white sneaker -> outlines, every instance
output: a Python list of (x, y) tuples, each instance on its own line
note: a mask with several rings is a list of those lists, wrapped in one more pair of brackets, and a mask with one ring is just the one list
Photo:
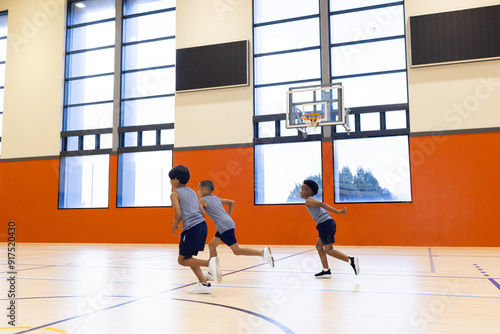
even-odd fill
[(272, 255), (270, 247), (267, 247), (262, 250), (262, 256), (264, 260), (264, 261), (268, 262), (272, 269), (274, 266), (274, 259)]
[(188, 293), (195, 294), (208, 294), (212, 293), (212, 288), (210, 283), (207, 283), (207, 285), (203, 285), (201, 282), (197, 282), (193, 288), (188, 291)]
[(208, 269), (207, 271), (205, 271), (203, 272), (204, 276), (207, 281), (214, 281), (214, 277)]
[(220, 284), (222, 280), (222, 275), (219, 262), (219, 258), (218, 257), (214, 257), (209, 259), (209, 269), (208, 269), (211, 274), (215, 273), (215, 275), (214, 280), (216, 284)]

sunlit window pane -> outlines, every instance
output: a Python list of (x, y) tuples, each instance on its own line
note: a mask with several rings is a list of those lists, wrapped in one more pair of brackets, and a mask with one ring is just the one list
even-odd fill
[(356, 1), (350, 0), (330, 0), (330, 10), (333, 11), (339, 11), (349, 9), (360, 8), (370, 6), (395, 2), (394, 0), (354, 0)]
[(114, 84), (113, 75), (106, 75), (108, 76), (95, 77), (83, 79), (72, 80), (67, 83), (68, 104), (70, 105), (74, 104), (89, 103), (94, 102), (109, 101), (113, 100), (113, 94)]
[(161, 140), (160, 144), (163, 145), (173, 145), (174, 143), (174, 129), (168, 129), (164, 130), (161, 130)]
[(113, 18), (115, 15), (115, 0), (84, 0), (80, 2), (73, 2), (69, 4), (70, 7), (68, 16), (70, 25), (74, 25), (78, 24), (91, 22)]
[(175, 101), (173, 96), (171, 97), (167, 97), (135, 100), (123, 102), (122, 117), (122, 126), (130, 126), (154, 124), (170, 123), (174, 123), (174, 115)]
[(300, 86), (315, 85), (321, 83), (318, 81), (311, 81), (311, 82), (296, 84), (290, 84), (273, 86), (259, 87), (255, 89), (255, 115), (264, 115), (284, 113), (286, 112), (286, 93), (291, 86), (295, 87)]
[(320, 50), (310, 50), (312, 51), (296, 52), (255, 58), (255, 84), (277, 83), (281, 82), (314, 79), (319, 79), (321, 74), (320, 67)]
[(0, 138), (2, 137), (3, 127), (3, 112), (0, 112)]
[(401, 35), (404, 35), (404, 23), (403, 6), (396, 6), (336, 15), (332, 15), (330, 24), (331, 32), (331, 42), (335, 44), (338, 43), (358, 41), (385, 37)]
[(94, 155), (92, 156), (85, 156), (65, 157), (61, 158), (60, 167), (59, 208), (104, 208), (108, 206), (109, 163), (109, 155)]
[(404, 202), (411, 201), (411, 184), (410, 177), (408, 136), (397, 136), (395, 137), (385, 137), (339, 140), (334, 141), (334, 172), (335, 202)]
[(319, 45), (319, 21), (318, 17), (313, 19), (295, 21), (279, 24), (256, 27), (254, 33), (255, 46), (254, 44), (255, 54), (264, 53), (310, 47)]
[[(322, 165), (321, 142), (300, 142), (296, 143), (261, 145), (255, 146), (255, 200), (256, 204), (300, 203), (304, 201), (299, 195), (301, 185), (304, 179), (311, 178), (318, 180), (322, 180)], [(322, 200), (322, 194), (318, 194), (317, 199)], [(318, 183), (322, 186), (322, 181)]]
[(380, 130), (380, 115), (377, 111), (376, 113), (365, 113), (360, 115), (361, 129), (361, 131), (375, 131)]
[(268, 138), (275, 137), (276, 135), (276, 129), (275, 122), (273, 121), (269, 121), (265, 122), (262, 122), (258, 123), (259, 138)]
[(138, 145), (138, 133), (136, 132), (126, 132), (128, 133), (124, 133), (124, 142), (123, 146), (126, 147), (134, 147)]
[(124, 11), (125, 15), (148, 12), (158, 10), (175, 7), (176, 5), (176, 0), (124, 0)]
[(124, 89), (123, 98), (131, 98), (151, 96), (157, 95), (170, 94), (175, 92), (175, 68), (167, 68), (165, 69), (159, 69), (127, 73), (123, 75), (124, 79), (123, 88)]
[[(0, 61), (4, 61), (6, 60), (6, 56), (7, 40), (5, 39), (1, 40), (0, 41)], [(0, 37), (6, 36), (0, 34)], [(1, 27), (0, 30), (1, 32)], [(0, 23), (1, 25), (1, 21)]]
[(124, 22), (124, 42), (132, 42), (175, 35), (176, 18), (175, 11), (170, 11), (161, 13), (141, 16), (127, 19)]
[(161, 41), (135, 44), (124, 47), (124, 70), (129, 70), (175, 64), (175, 39), (169, 39)]
[(402, 37), (401, 39), (370, 43), (364, 43), (332, 48), (332, 76), (338, 76), (394, 70), (406, 69), (406, 60), (405, 41)]
[(114, 71), (114, 51), (113, 47), (108, 49), (90, 51), (68, 55), (67, 60), (68, 64), (67, 65), (68, 70), (67, 77), (68, 78), (106, 73), (110, 73)]
[(157, 206), (166, 206), (171, 205), (170, 199), (171, 189), (170, 181), (168, 173), (172, 167), (172, 151), (159, 151), (153, 152), (126, 153), (119, 156), (118, 179), (118, 198), (117, 203), (118, 207)]
[(259, 23), (279, 20), (283, 19), (303, 16), (310, 15), (319, 14), (319, 1), (289, 0), (254, 0), (254, 23)]
[(83, 138), (83, 149), (86, 150), (92, 150), (96, 149), (95, 135), (85, 135)]
[(398, 110), (396, 111), (392, 111), (386, 112), (386, 129), (390, 130), (391, 129), (399, 129), (406, 128), (407, 126), (406, 110)]
[(144, 131), (142, 134), (142, 146), (151, 146), (156, 145), (156, 131)]
[(343, 79), (341, 80), (344, 87), (344, 97), (346, 107), (351, 108), (355, 107), (404, 103), (408, 103), (406, 72), (392, 74), (368, 76)]
[(113, 115), (113, 103), (104, 103), (102, 104), (96, 104), (74, 107), (68, 107), (66, 110), (66, 115), (64, 131), (84, 130), (104, 128), (111, 128), (113, 125), (112, 121)]
[(0, 86), (5, 86), (5, 64), (0, 64)]
[(112, 147), (112, 143), (113, 135), (110, 133), (106, 133), (108, 134), (101, 134), (100, 137), (100, 149), (111, 149)]
[(96, 24), (68, 29), (68, 51), (73, 51), (101, 47), (110, 46), (115, 44), (115, 22), (111, 21), (111, 22)]
[(291, 136), (297, 136), (299, 130), (298, 130), (294, 128), (290, 129), (286, 128), (286, 122), (285, 120), (281, 120), (280, 123), (280, 136), (284, 137)]
[(67, 137), (66, 142), (67, 140), (67, 146), (66, 150), (69, 151), (75, 151), (79, 150), (79, 137), (75, 136), (71, 136), (73, 137)]

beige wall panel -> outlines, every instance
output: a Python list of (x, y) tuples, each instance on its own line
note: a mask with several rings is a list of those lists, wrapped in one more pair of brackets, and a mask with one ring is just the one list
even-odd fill
[(13, 0), (11, 1), (0, 1), (0, 10), (9, 10), (8, 23), (8, 40), (6, 64), (4, 119), (1, 159), (51, 156), (59, 155), (62, 107), (64, 40), (65, 33), (64, 28), (65, 6), (63, 0)]
[[(409, 68), (408, 74), (409, 86), (410, 117), (411, 131), (418, 132), (460, 130), (500, 127), (500, 60), (473, 62), (466, 63), (417, 68)], [(485, 6), (498, 4), (499, 1), (475, 0), (442, 1), (426, 0), (405, 0), (407, 20), (411, 16)]]

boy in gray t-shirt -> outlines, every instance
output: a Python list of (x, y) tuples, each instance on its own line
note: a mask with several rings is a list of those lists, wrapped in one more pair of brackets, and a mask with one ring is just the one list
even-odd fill
[[(235, 235), (235, 224), (231, 216), (232, 212), (234, 211), (235, 201), (227, 199), (221, 199), (211, 194), (214, 189), (214, 185), (212, 181), (208, 180), (203, 180), (198, 186), (198, 194), (200, 198), (199, 202), (201, 207), (215, 223), (217, 231), (209, 245), (210, 257), (217, 257), (216, 247), (223, 242), (232, 250), (235, 255), (260, 256), (269, 263), (271, 267), (275, 266), (270, 247), (266, 247), (262, 251), (250, 248), (241, 248), (238, 244)], [(205, 276), (209, 280), (213, 274), (209, 270)], [(229, 205), (229, 210), (227, 213), (222, 205)]]

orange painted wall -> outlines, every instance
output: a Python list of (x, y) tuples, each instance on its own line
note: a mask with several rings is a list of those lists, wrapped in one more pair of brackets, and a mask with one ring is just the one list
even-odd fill
[[(500, 246), (500, 221), (499, 200), (500, 178), (497, 171), (500, 165), (500, 133), (484, 133), (410, 138), (410, 148), (413, 202), (389, 204), (348, 204), (348, 215), (334, 217), (337, 222), (337, 244), (348, 245), (439, 246)], [(170, 230), (173, 213), (171, 208), (116, 208), (116, 184), (117, 156), (111, 156), (110, 195), (110, 209), (57, 210), (59, 160), (55, 159), (8, 162), (0, 162), (0, 241), (6, 241), (7, 221), (16, 220), (18, 242), (118, 243), (178, 243), (178, 236), (172, 236)], [(237, 202), (234, 216), (239, 244), (300, 244), (313, 245), (317, 238), (315, 226), (303, 205), (254, 205), (253, 147), (223, 149), (174, 152), (174, 164), (183, 164), (190, 167), (192, 178), (188, 185), (195, 188), (202, 179), (212, 179), (216, 186), (215, 195), (233, 199)], [(325, 142), (323, 148), (324, 200), (333, 204), (332, 143)], [(213, 225), (209, 219), (209, 238), (216, 231)]]

